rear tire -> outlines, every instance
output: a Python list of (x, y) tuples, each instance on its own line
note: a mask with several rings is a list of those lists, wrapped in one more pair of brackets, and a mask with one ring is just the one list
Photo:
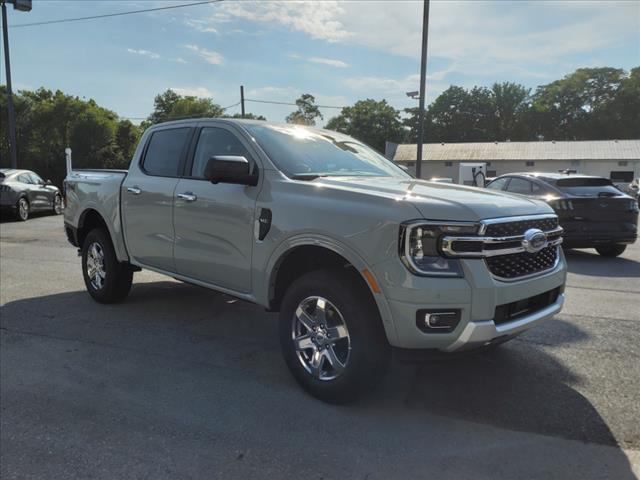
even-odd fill
[(611, 258), (616, 257), (622, 254), (626, 249), (627, 245), (615, 244), (609, 244), (611, 245), (606, 245), (595, 247), (596, 251), (602, 256)]
[(30, 208), (29, 201), (25, 197), (21, 197), (18, 201), (16, 205), (16, 217), (18, 221), (25, 221), (29, 218)]
[(118, 261), (109, 235), (104, 229), (96, 228), (87, 235), (84, 241), (82, 251), (82, 267), (84, 280), (87, 291), (97, 302), (105, 304), (119, 302), (127, 296), (131, 288), (133, 275), (133, 270), (130, 265)]
[(356, 273), (342, 270), (320, 270), (307, 273), (295, 281), (288, 289), (283, 299), (279, 323), (280, 343), (285, 362), (296, 380), (308, 393), (325, 402), (340, 404), (352, 402), (364, 392), (373, 388), (382, 378), (388, 366), (391, 350), (386, 338), (377, 307), (366, 287)]

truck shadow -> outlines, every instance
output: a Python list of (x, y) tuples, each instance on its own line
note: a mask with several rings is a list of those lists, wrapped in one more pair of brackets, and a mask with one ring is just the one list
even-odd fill
[[(389, 375), (378, 390), (352, 407), (338, 407), (322, 404), (304, 395), (289, 375), (279, 353), (276, 314), (266, 314), (262, 308), (196, 287), (170, 281), (136, 284), (126, 302), (115, 305), (98, 305), (84, 292), (71, 292), (13, 301), (1, 306), (2, 352), (9, 374), (3, 380), (3, 389), (14, 393), (22, 388), (20, 365), (37, 339), (61, 342), (65, 347), (53, 357), (43, 364), (44, 392), (58, 390), (68, 382), (53, 375), (73, 375), (74, 394), (95, 403), (95, 408), (127, 410), (130, 401), (140, 418), (160, 410), (172, 419), (187, 418), (190, 423), (200, 422), (203, 429), (220, 427), (211, 414), (214, 405), (234, 405), (232, 412), (243, 414), (242, 422), (252, 426), (271, 421), (294, 425), (302, 419), (283, 405), (295, 403), (308, 406), (305, 421), (323, 423), (327, 417), (337, 416), (341, 422), (366, 422), (365, 435), (383, 438), (390, 434), (379, 422), (380, 417), (397, 428), (393, 450), (415, 451), (416, 445), (402, 445), (402, 429), (421, 427), (427, 432), (431, 427), (428, 413), (508, 429), (618, 447), (617, 438), (589, 400), (570, 386), (581, 381), (569, 369), (524, 335), (494, 352), (417, 365), (393, 364)], [(612, 449), (607, 466), (616, 478), (633, 477), (627, 457), (618, 449)], [(557, 328), (565, 342), (583, 341), (586, 335), (576, 326), (555, 320), (538, 328)], [(544, 460), (547, 472), (565, 471), (562, 455)], [(580, 461), (585, 470), (602, 471), (602, 459), (583, 456)], [(291, 442), (303, 441), (304, 434), (286, 428)], [(103, 386), (114, 384), (115, 397), (105, 404), (101, 398), (113, 396)], [(237, 389), (237, 382), (251, 382), (251, 389)], [(72, 358), (75, 350), (91, 351)], [(264, 412), (279, 412), (276, 419)], [(126, 413), (119, 413), (119, 418), (126, 423)], [(33, 370), (34, 361), (23, 362)], [(434, 442), (428, 449), (439, 449)], [(57, 369), (58, 361), (66, 365)]]
[(571, 273), (591, 276), (606, 277), (629, 277), (636, 278), (640, 277), (640, 262), (623, 257), (609, 258), (601, 256), (594, 250), (584, 250), (568, 249), (564, 251), (568, 266), (568, 271)]

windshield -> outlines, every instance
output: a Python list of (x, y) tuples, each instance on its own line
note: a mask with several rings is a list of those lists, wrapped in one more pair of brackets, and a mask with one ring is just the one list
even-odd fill
[(406, 178), (410, 176), (383, 156), (361, 143), (349, 137), (335, 132), (312, 129), (295, 125), (272, 125), (244, 124), (245, 127), (281, 171), (291, 178), (312, 179), (321, 176), (393, 176)]
[(557, 180), (556, 185), (560, 190), (568, 194), (576, 196), (592, 197), (599, 196), (613, 196), (622, 195), (622, 192), (613, 185), (610, 180), (603, 178), (570, 178)]

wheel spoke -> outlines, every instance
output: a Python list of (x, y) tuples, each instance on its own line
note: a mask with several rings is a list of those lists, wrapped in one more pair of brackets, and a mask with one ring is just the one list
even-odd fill
[(304, 335), (294, 339), (294, 342), (296, 350), (300, 351), (308, 349), (315, 348), (315, 346), (311, 340), (311, 337), (308, 335)]
[(348, 338), (348, 331), (344, 325), (340, 325), (335, 327), (329, 328), (327, 331), (327, 335), (331, 340), (333, 342), (344, 338)]
[(312, 331), (316, 324), (316, 320), (312, 317), (300, 306), (296, 309), (296, 316), (300, 322), (304, 325), (307, 330)]
[(320, 350), (315, 350), (310, 360), (311, 374), (316, 378), (320, 378), (321, 371), (321, 367), (324, 356)]
[(318, 298), (316, 302), (315, 314), (316, 322), (320, 324), (326, 324), (326, 303), (324, 299), (320, 298)]
[(341, 373), (344, 368), (344, 366), (337, 357), (332, 345), (328, 345), (326, 349), (323, 353), (326, 358), (333, 369), (335, 374)]

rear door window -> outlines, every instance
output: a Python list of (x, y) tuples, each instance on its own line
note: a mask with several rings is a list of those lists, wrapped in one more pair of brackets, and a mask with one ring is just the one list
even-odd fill
[(503, 190), (506, 184), (509, 179), (508, 177), (503, 177), (495, 180), (490, 183), (486, 188), (496, 190)]
[(149, 142), (142, 166), (143, 170), (149, 175), (169, 177), (177, 177), (180, 162), (186, 142), (189, 136), (190, 127), (161, 130), (154, 132)]
[(526, 195), (530, 195), (532, 192), (531, 182), (522, 178), (512, 177), (507, 189), (508, 192)]
[(33, 182), (29, 174), (22, 174), (17, 177), (17, 180), (22, 183), (29, 184), (33, 184)]

